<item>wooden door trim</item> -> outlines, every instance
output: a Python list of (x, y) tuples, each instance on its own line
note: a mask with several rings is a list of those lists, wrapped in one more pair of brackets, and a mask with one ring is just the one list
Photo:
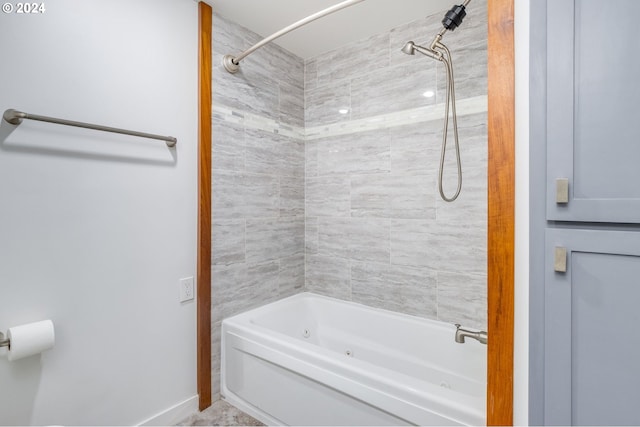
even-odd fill
[(199, 398), (199, 408), (201, 412), (212, 404), (211, 369), (211, 133), (212, 99), (211, 91), (212, 79), (212, 7), (201, 1), (198, 5), (199, 36), (198, 51), (199, 84), (198, 93), (198, 191), (199, 195), (198, 210), (197, 286), (197, 387)]
[(514, 284), (515, 218), (515, 99), (514, 32), (514, 0), (488, 0), (488, 255), (488, 324), (489, 342), (487, 359), (487, 425), (513, 425), (513, 362), (514, 340)]

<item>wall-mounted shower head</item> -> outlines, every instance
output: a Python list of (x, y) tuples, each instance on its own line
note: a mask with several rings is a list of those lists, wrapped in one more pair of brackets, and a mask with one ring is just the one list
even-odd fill
[(412, 41), (410, 41), (405, 44), (401, 50), (404, 53), (410, 55), (415, 55), (416, 50), (417, 51), (425, 55), (438, 60), (442, 60), (442, 55), (440, 52), (429, 49), (422, 46), (417, 45)]

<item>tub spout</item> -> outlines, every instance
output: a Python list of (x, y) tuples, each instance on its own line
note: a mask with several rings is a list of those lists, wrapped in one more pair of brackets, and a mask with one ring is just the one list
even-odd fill
[(462, 328), (460, 324), (456, 324), (455, 342), (460, 343), (465, 343), (465, 337), (473, 338), (483, 344), (487, 344), (488, 339), (488, 335), (486, 331), (473, 331)]

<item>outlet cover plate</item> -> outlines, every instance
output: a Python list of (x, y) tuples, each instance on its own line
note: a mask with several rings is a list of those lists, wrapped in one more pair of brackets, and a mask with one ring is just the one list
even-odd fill
[(184, 302), (188, 301), (193, 300), (195, 296), (194, 291), (195, 293), (194, 286), (194, 277), (186, 277), (188, 278), (183, 278), (179, 280), (179, 288), (180, 302)]

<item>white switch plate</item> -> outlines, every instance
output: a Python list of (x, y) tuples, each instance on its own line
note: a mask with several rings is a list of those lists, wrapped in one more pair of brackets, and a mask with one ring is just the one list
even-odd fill
[(179, 288), (180, 302), (189, 301), (194, 299), (194, 277), (186, 277), (188, 278), (183, 278), (179, 280)]

